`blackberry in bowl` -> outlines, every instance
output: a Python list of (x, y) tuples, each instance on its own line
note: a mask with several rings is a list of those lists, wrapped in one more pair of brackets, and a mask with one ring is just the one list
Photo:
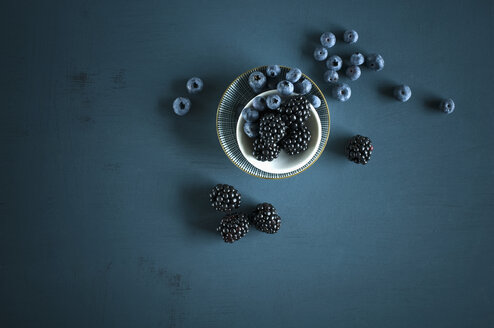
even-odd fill
[(287, 103), (281, 106), (280, 109), (281, 117), (287, 126), (292, 130), (297, 130), (304, 123), (308, 120), (311, 115), (311, 105), (307, 97), (301, 96), (296, 96), (290, 98)]
[[(255, 167), (267, 173), (280, 174), (286, 174), (297, 170), (303, 167), (313, 159), (322, 143), (322, 130), (321, 121), (317, 112), (305, 96), (292, 95), (288, 97), (280, 95), (283, 103), (278, 110), (267, 110), (259, 120), (259, 133), (256, 139), (250, 138), (244, 131), (245, 118), (239, 117), (237, 124), (237, 143), (244, 158)], [(259, 96), (267, 97), (273, 94), (277, 94), (277, 90), (271, 90), (260, 94)], [(249, 101), (246, 107), (252, 106)]]
[(262, 138), (257, 138), (253, 144), (253, 151), (252, 153), (256, 160), (263, 162), (267, 161), (270, 162), (277, 158), (280, 153), (280, 147), (278, 143), (264, 141)]
[(282, 147), (288, 154), (293, 155), (299, 154), (305, 151), (309, 148), (309, 144), (311, 140), (311, 135), (310, 131), (308, 127), (303, 124), (301, 127), (295, 130), (290, 130), (287, 136), (283, 139), (281, 143)]
[(274, 113), (268, 113), (261, 118), (259, 124), (259, 134), (261, 139), (266, 143), (272, 144), (280, 142), (284, 138), (286, 134), (287, 127), (285, 123), (280, 114)]

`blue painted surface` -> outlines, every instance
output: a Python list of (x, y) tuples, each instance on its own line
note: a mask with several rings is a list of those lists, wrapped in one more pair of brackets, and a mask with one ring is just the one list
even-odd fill
[[(493, 1), (310, 1), (243, 1), (87, 1), (3, 1), (1, 5), (2, 62), (0, 129), (0, 327), (494, 327), (493, 161), (494, 117), (492, 109)], [(258, 180), (238, 170), (223, 154), (215, 134), (215, 110), (222, 92), (237, 75), (255, 66), (277, 63), (301, 68), (330, 95), (328, 86), (322, 83), (323, 64), (313, 62), (312, 53), (321, 32), (329, 30), (340, 33), (347, 27), (359, 31), (359, 42), (354, 46), (339, 44), (330, 52), (345, 55), (355, 50), (381, 53), (387, 62), (383, 72), (366, 72), (352, 85), (352, 98), (344, 105), (328, 98), (331, 109), (331, 134), (326, 151), (315, 165), (299, 176), (281, 181)], [(243, 193), (246, 207), (261, 201), (273, 202), (284, 220), (280, 232), (272, 237), (253, 230), (235, 245), (225, 245), (214, 231), (219, 217), (208, 205), (208, 188), (217, 182), (232, 183)], [(370, 136), (376, 146), (373, 158), (366, 167), (350, 164), (342, 155), (342, 144), (348, 136), (358, 133)], [(171, 112), (172, 98), (185, 94), (185, 81), (196, 74), (206, 81), (202, 97), (193, 98), (193, 110), (182, 119)], [(397, 83), (406, 83), (413, 89), (412, 99), (403, 105), (392, 99), (389, 88)], [(458, 109), (449, 117), (431, 108), (439, 97), (454, 97)]]

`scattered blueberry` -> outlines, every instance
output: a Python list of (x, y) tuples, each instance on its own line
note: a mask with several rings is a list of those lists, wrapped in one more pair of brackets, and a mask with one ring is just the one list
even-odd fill
[(336, 41), (336, 38), (334, 34), (330, 32), (325, 32), (321, 35), (320, 39), (321, 45), (326, 48), (330, 48), (334, 46)]
[(364, 56), (360, 53), (356, 52), (358, 53), (355, 53), (350, 56), (350, 61), (349, 59), (350, 65), (357, 66), (362, 65), (364, 62)]
[(280, 107), (281, 103), (281, 98), (279, 95), (275, 94), (268, 96), (266, 101), (267, 103), (267, 107), (273, 110), (277, 109)]
[(312, 105), (315, 108), (319, 108), (321, 105), (321, 100), (318, 96), (314, 95), (310, 95), (309, 97), (309, 101)]
[(396, 87), (395, 86), (393, 94), (395, 98), (400, 101), (403, 102), (404, 102), (408, 101), (412, 94), (412, 92), (409, 86), (407, 85), (400, 85)]
[(250, 107), (247, 107), (243, 109), (242, 113), (242, 117), (245, 121), (250, 122), (255, 122), (259, 119), (259, 115), (260, 116), (258, 111)]
[(342, 102), (344, 102), (348, 100), (351, 96), (351, 91), (350, 87), (346, 84), (344, 83), (340, 83), (342, 84), (337, 84), (334, 88), (333, 86), (332, 93), (333, 97)]
[(307, 94), (311, 91), (312, 87), (312, 83), (307, 79), (303, 79), (295, 84), (294, 86), (295, 92), (302, 95), (306, 95)]
[(382, 70), (384, 66), (384, 60), (382, 56), (378, 54), (369, 54), (366, 59), (366, 63), (367, 67), (373, 70), (378, 71)]
[(295, 83), (301, 78), (302, 74), (301, 70), (297, 68), (292, 68), (286, 75), (286, 80), (288, 80), (290, 82)]
[(336, 71), (340, 70), (342, 66), (342, 59), (337, 55), (331, 55), (326, 62), (326, 65), (328, 69)]
[(186, 114), (190, 111), (191, 106), (191, 102), (188, 98), (184, 97), (179, 97), (174, 100), (173, 105), (173, 109), (176, 115), (182, 116)]
[(282, 95), (287, 96), (292, 94), (294, 90), (294, 86), (290, 81), (284, 80), (280, 82), (279, 82), (277, 86), (277, 88), (278, 92)]
[(189, 94), (195, 94), (200, 92), (203, 88), (203, 80), (197, 77), (192, 77), (187, 81), (186, 86), (187, 89)]
[(361, 73), (361, 69), (358, 67), (360, 66), (349, 66), (346, 70), (346, 75), (349, 79), (353, 81), (357, 80), (360, 77)]
[(256, 72), (251, 73), (249, 76), (249, 84), (254, 91), (256, 92), (260, 92), (264, 87), (266, 83), (266, 78), (264, 74), (256, 71)]
[(266, 105), (266, 100), (264, 97), (258, 96), (254, 98), (252, 105), (254, 109), (260, 112), (264, 111), (266, 109), (267, 103)]
[(270, 65), (272, 66), (268, 66), (266, 70), (266, 75), (269, 77), (276, 77), (280, 74), (281, 70), (279, 66), (280, 65)]
[(343, 38), (344, 42), (352, 44), (353, 43), (357, 42), (358, 38), (358, 33), (354, 30), (348, 30), (344, 32)]
[(259, 134), (259, 125), (258, 123), (250, 122), (245, 122), (243, 128), (244, 131), (249, 138), (257, 138)]
[(440, 109), (447, 114), (448, 114), (452, 113), (455, 109), (455, 104), (453, 100), (454, 99), (449, 98), (447, 99), (442, 100), (439, 106)]
[(332, 70), (327, 70), (324, 74), (324, 81), (328, 82), (329, 83), (336, 83), (339, 79), (339, 75), (336, 71)]
[(322, 61), (326, 60), (328, 55), (328, 50), (325, 48), (320, 46), (315, 48), (313, 55), (316, 61)]

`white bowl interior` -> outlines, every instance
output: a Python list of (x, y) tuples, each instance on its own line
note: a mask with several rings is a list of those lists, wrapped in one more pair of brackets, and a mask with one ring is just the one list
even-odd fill
[[(258, 161), (253, 155), (253, 143), (254, 139), (249, 138), (244, 132), (243, 127), (245, 121), (240, 114), (237, 124), (236, 135), (239, 148), (244, 157), (255, 167), (266, 172), (276, 174), (282, 174), (294, 171), (306, 165), (313, 157), (316, 153), (320, 143), (321, 143), (321, 130), (322, 132), (321, 122), (317, 112), (314, 107), (310, 105), (311, 116), (306, 123), (311, 134), (311, 139), (307, 150), (297, 155), (290, 155), (283, 150), (279, 154), (278, 158), (270, 162), (266, 161), (267, 162)], [(271, 90), (260, 94), (258, 96), (266, 97), (269, 95), (279, 93), (275, 90)], [(252, 106), (253, 99), (251, 99), (244, 108)]]

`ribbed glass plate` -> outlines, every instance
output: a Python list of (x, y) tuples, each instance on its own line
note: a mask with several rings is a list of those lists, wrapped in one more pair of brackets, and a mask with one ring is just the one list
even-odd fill
[[(251, 73), (255, 71), (259, 71), (265, 74), (267, 66), (262, 66), (248, 71), (239, 76), (232, 82), (224, 93), (220, 101), (217, 111), (216, 124), (218, 137), (220, 144), (228, 158), (238, 167), (245, 172), (254, 176), (267, 179), (279, 179), (291, 177), (302, 172), (312, 165), (319, 157), (322, 153), (326, 145), (329, 136), (330, 126), (330, 118), (328, 106), (323, 94), (316, 84), (304, 74), (303, 77), (308, 79), (313, 85), (312, 90), (310, 94), (314, 94), (320, 98), (322, 103), (317, 110), (322, 126), (322, 135), (321, 142), (314, 156), (302, 167), (290, 172), (280, 174), (264, 171), (257, 168), (247, 161), (241, 152), (238, 145), (236, 135), (236, 127), (239, 114), (244, 107), (256, 94), (250, 87), (248, 83), (248, 78)], [(281, 76), (284, 76), (291, 69), (287, 67), (281, 67)]]

